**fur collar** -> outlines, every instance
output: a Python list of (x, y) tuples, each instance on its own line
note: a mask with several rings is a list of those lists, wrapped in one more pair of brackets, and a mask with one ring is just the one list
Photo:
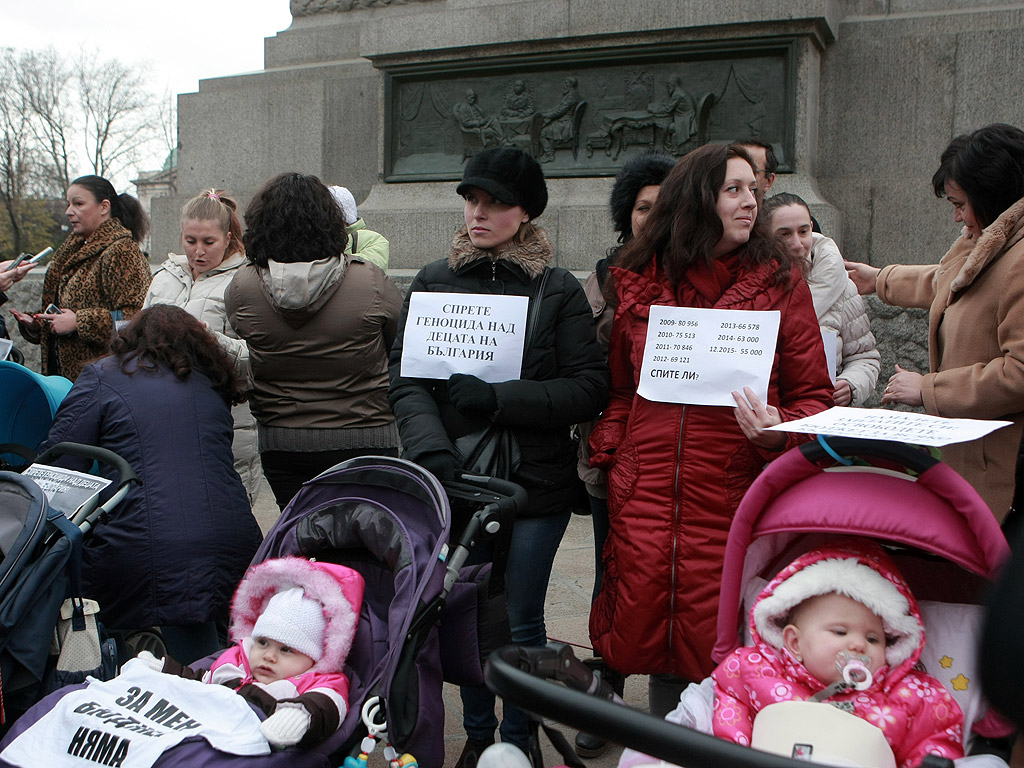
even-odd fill
[[(1001, 214), (992, 224), (985, 228), (968, 255), (959, 272), (950, 284), (951, 293), (957, 293), (970, 286), (980, 273), (991, 263), (1024, 237), (1024, 197)], [(965, 237), (961, 237), (953, 246), (947, 256), (962, 247)]]
[(67, 259), (68, 263), (78, 263), (99, 255), (116, 242), (124, 239), (131, 240), (131, 232), (121, 224), (117, 218), (111, 218), (101, 223), (93, 233), (87, 239), (81, 235), (74, 234), (66, 240), (61, 250), (66, 250), (69, 255)]
[(469, 239), (467, 228), (463, 226), (454, 238), (448, 261), (449, 267), (455, 272), (459, 272), (480, 261), (502, 261), (519, 268), (531, 279), (540, 275), (553, 258), (553, 249), (544, 230), (534, 227), (533, 233), (523, 244), (514, 246), (499, 253), (476, 248)]

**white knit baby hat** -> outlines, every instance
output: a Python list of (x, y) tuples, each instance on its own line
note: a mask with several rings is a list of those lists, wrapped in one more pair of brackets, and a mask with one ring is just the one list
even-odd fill
[(317, 601), (306, 597), (301, 587), (293, 587), (274, 594), (268, 601), (262, 613), (257, 620), (253, 628), (252, 637), (269, 639), (291, 648), (312, 658), (314, 662), (319, 661), (323, 654), (325, 621), (322, 605)]

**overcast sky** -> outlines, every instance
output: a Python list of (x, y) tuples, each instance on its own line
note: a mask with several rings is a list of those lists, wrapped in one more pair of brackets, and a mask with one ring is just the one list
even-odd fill
[(152, 90), (160, 96), (167, 90), (173, 93), (195, 92), (200, 79), (257, 71), (263, 68), (264, 37), (272, 37), (292, 24), (288, 0), (109, 0), (87, 3), (64, 0), (0, 0), (0, 45), (24, 49), (38, 49), (52, 46), (71, 59), (83, 48), (99, 51), (102, 58), (116, 58), (124, 62), (148, 66)]

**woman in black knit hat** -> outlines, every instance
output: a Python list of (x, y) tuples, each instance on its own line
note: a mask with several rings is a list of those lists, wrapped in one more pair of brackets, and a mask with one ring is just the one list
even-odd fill
[[(512, 641), (523, 646), (545, 644), (544, 601), (554, 556), (569, 520), (577, 486), (575, 449), (569, 426), (595, 417), (606, 404), (609, 382), (607, 365), (596, 339), (592, 314), (581, 285), (569, 271), (550, 265), (555, 255), (546, 234), (532, 223), (546, 208), (547, 191), (540, 165), (520, 149), (496, 148), (482, 151), (469, 160), (457, 192), (464, 200), (465, 225), (455, 236), (447, 257), (426, 265), (415, 278), (406, 299), (390, 361), (390, 401), (397, 419), (405, 457), (422, 465), (441, 480), (451, 479), (460, 462), (453, 440), (490, 424), (508, 428), (518, 443), (521, 459), (509, 478), (527, 489), (529, 503), (516, 520), (508, 557), (506, 581)], [(539, 311), (523, 353), (520, 377), (491, 384), (466, 373), (453, 373), (447, 378), (412, 378), (401, 374), (409, 300), (418, 292), (449, 292), (470, 294), (526, 296)], [(483, 749), (495, 740), (494, 696), (484, 688), (463, 687), (464, 719), (468, 740), (456, 766), (472, 768)], [(501, 739), (530, 751), (527, 717), (523, 712), (506, 704)]]

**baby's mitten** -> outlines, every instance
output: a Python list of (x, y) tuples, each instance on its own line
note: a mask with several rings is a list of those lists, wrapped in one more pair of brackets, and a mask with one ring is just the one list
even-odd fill
[(151, 669), (156, 672), (162, 672), (164, 667), (164, 659), (155, 657), (149, 650), (141, 650), (136, 657), (147, 665)]
[(272, 747), (280, 749), (298, 744), (309, 728), (312, 716), (304, 706), (296, 704), (281, 703), (273, 714), (266, 719), (260, 726), (261, 732)]

